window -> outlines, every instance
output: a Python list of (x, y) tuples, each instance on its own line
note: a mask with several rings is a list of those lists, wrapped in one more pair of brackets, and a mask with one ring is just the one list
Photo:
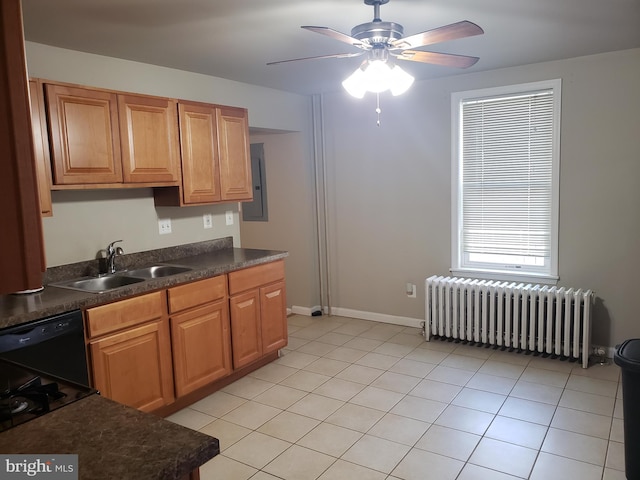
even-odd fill
[(513, 86), (454, 93), (452, 97), (453, 145), (452, 190), (452, 272), (463, 275), (473, 273), (481, 277), (509, 280), (513, 279), (534, 278), (528, 281), (548, 281), (557, 279), (558, 201), (559, 167), (560, 95), (561, 80), (553, 80)]

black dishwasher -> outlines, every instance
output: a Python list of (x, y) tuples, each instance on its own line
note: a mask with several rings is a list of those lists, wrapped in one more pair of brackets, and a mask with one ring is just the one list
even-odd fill
[(56, 377), (64, 379), (87, 386), (89, 385), (82, 314), (77, 310), (0, 330), (0, 357), (49, 374)]

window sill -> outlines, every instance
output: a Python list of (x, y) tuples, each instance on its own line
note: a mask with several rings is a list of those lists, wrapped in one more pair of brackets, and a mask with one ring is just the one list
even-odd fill
[(529, 273), (524, 273), (520, 274), (516, 273), (510, 273), (494, 271), (485, 271), (460, 268), (450, 269), (451, 274), (455, 276), (466, 277), (489, 280), (500, 281), (509, 281), (513, 282), (526, 283), (550, 285), (556, 285), (559, 278), (558, 276), (548, 275), (541, 275)]

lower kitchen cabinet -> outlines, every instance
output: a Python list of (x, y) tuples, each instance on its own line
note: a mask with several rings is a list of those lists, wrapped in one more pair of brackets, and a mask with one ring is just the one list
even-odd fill
[(166, 292), (160, 291), (86, 310), (86, 316), (93, 385), (103, 396), (146, 412), (150, 412), (173, 402), (174, 398), (171, 346), (166, 304)]
[(169, 308), (171, 312), (171, 327), (173, 354), (173, 363), (176, 394), (180, 397), (231, 374), (231, 344), (228, 305), (226, 290), (226, 276), (223, 275), (169, 289)]
[(261, 325), (262, 349), (263, 355), (286, 347), (288, 340), (288, 336), (286, 314), (286, 296), (285, 281), (280, 281), (265, 287), (261, 287), (259, 291), (260, 299)]
[(230, 302), (231, 327), (233, 332), (232, 339), (233, 362), (234, 368), (239, 368), (249, 364), (256, 360), (262, 356), (262, 341), (260, 323), (260, 311), (259, 294), (258, 290), (253, 290), (242, 294), (231, 297)]

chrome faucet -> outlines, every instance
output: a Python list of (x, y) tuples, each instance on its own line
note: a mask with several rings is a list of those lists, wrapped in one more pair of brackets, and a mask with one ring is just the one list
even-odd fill
[(115, 261), (115, 257), (124, 253), (123, 249), (120, 247), (114, 247), (115, 243), (122, 242), (122, 240), (117, 240), (112, 242), (108, 245), (106, 250), (107, 254), (107, 273), (112, 274), (116, 272)]

